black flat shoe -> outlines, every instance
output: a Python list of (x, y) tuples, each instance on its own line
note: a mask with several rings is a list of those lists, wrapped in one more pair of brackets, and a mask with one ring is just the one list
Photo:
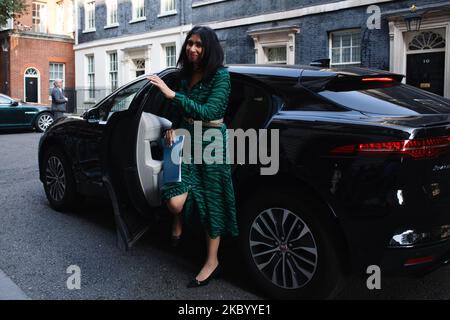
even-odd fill
[(209, 277), (202, 281), (197, 280), (196, 278), (192, 279), (187, 285), (187, 288), (193, 288), (198, 287), (205, 286), (209, 283), (211, 279), (218, 279), (216, 278), (220, 277), (221, 271), (220, 265), (218, 265), (215, 269), (210, 275)]

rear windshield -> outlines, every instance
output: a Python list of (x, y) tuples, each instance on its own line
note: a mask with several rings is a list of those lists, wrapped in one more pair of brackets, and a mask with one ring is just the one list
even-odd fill
[(450, 114), (450, 100), (427, 92), (408, 85), (398, 84), (398, 85), (351, 91), (332, 91), (326, 90), (319, 92), (320, 95), (340, 105), (365, 113), (372, 113), (388, 115), (406, 115), (429, 114)]

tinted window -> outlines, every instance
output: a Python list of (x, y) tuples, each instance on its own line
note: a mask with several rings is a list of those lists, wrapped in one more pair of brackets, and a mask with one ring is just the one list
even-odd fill
[[(172, 105), (172, 101), (164, 97), (160, 90), (154, 87), (150, 92), (151, 95), (147, 101), (143, 111), (146, 112), (151, 113), (160, 117), (166, 118), (173, 122), (181, 115), (179, 111), (180, 108)], [(177, 73), (172, 73), (162, 78), (169, 88), (170, 88), (174, 91), (178, 91), (180, 86), (180, 81)]]
[[(171, 100), (164, 97), (160, 90), (154, 87), (150, 91), (143, 112), (151, 113), (157, 116), (167, 119), (172, 122), (172, 128), (178, 128), (182, 120), (183, 116), (182, 111), (180, 107), (173, 104)], [(180, 85), (180, 80), (178, 71), (167, 75), (162, 78), (169, 88), (175, 91), (179, 91)]]
[(284, 96), (285, 106), (283, 110), (316, 111), (345, 111), (345, 109), (325, 100), (318, 95), (310, 92), (305, 89), (300, 87), (296, 87), (288, 90), (285, 89), (283, 93)]
[(129, 86), (122, 89), (105, 101), (99, 108), (100, 115), (100, 119), (104, 120), (106, 121), (114, 112), (126, 110), (128, 109), (136, 94), (149, 80), (145, 79), (132, 84)]
[(283, 99), (284, 105), (283, 110), (319, 111), (346, 111), (346, 109), (327, 101), (316, 94), (312, 93), (301, 86), (298, 81), (297, 77), (267, 76), (260, 79), (269, 85), (275, 95), (279, 96)]
[(322, 96), (327, 98), (336, 103), (355, 110), (363, 112), (391, 115), (439, 114), (442, 113), (450, 113), (450, 100), (444, 98), (427, 92), (408, 85), (399, 84), (399, 85), (355, 91), (342, 91), (338, 92), (325, 90), (319, 93)]
[(261, 88), (245, 81), (231, 78), (231, 90), (227, 110), (224, 119), (224, 121), (228, 128), (233, 129), (241, 128), (245, 130), (251, 128), (261, 128), (265, 123), (271, 114), (272, 102), (271, 96)]

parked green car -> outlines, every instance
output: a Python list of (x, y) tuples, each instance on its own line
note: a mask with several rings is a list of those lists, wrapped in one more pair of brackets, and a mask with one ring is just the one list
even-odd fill
[(54, 120), (53, 113), (48, 106), (30, 104), (19, 102), (3, 94), (0, 94), (0, 129), (32, 128), (34, 128), (39, 132), (44, 132)]

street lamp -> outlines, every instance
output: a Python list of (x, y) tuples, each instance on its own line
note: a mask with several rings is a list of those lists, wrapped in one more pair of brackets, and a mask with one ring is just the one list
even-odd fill
[(417, 7), (414, 5), (413, 4), (410, 8), (411, 13), (406, 16), (405, 17), (404, 19), (406, 23), (407, 31), (419, 31), (420, 29), (421, 22), (422, 18), (417, 12), (416, 14)]

